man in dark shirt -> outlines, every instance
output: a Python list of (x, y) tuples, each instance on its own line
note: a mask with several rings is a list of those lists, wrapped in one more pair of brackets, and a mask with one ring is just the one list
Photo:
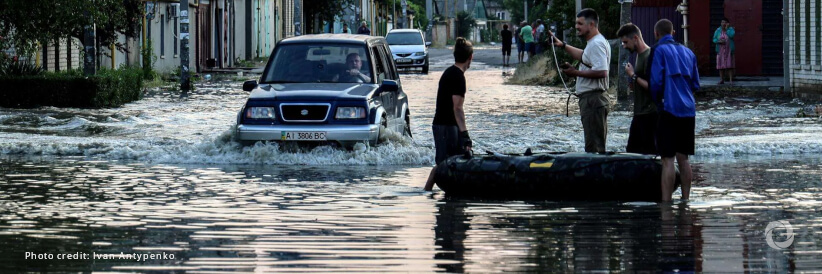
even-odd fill
[[(436, 164), (443, 162), (449, 157), (462, 154), (471, 151), (472, 145), (465, 122), (465, 116), (463, 108), (464, 98), (467, 89), (464, 73), (470, 66), (473, 56), (473, 47), (471, 42), (461, 37), (457, 37), (454, 49), (455, 64), (444, 71), (440, 79), (437, 95), (435, 114), (432, 127), (436, 154), (435, 159)], [(436, 165), (431, 172), (424, 188), (427, 192), (433, 189)]]
[(630, 63), (625, 64), (626, 75), (630, 77), (629, 83), (632, 87), (634, 91), (634, 115), (630, 128), (628, 141), (626, 151), (631, 153), (650, 154), (656, 154), (655, 133), (658, 115), (650, 93), (648, 89), (648, 58), (650, 54), (650, 47), (645, 43), (640, 30), (636, 25), (629, 23), (622, 26), (618, 31), (617, 35), (622, 41), (622, 46), (632, 53), (638, 53), (636, 61), (636, 71)]
[(502, 41), (503, 66), (510, 66), (510, 59), (512, 43), (512, 33), (509, 29), (509, 27), (507, 24), (503, 24), (503, 29), (500, 34)]
[(370, 35), (371, 30), (367, 27), (367, 23), (364, 21), (363, 21), (357, 32), (357, 34), (368, 35)]

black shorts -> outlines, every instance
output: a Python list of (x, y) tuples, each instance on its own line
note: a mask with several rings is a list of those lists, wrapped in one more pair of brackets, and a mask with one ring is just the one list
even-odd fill
[(436, 164), (438, 164), (450, 157), (455, 155), (459, 155), (463, 154), (463, 150), (459, 147), (459, 130), (457, 126), (453, 125), (433, 125), (432, 127), (436, 154), (435, 159)]
[(511, 54), (512, 49), (512, 45), (510, 44), (503, 44), (502, 47), (502, 51), (503, 55), (508, 56), (512, 55)]
[(688, 155), (694, 155), (695, 149), (695, 117), (677, 117), (665, 111), (659, 111), (659, 116), (657, 125), (656, 142), (659, 155), (666, 158), (673, 157), (678, 153)]
[(633, 119), (630, 126), (630, 131), (626, 149), (626, 152), (633, 153), (657, 155), (657, 153), (655, 136), (659, 114), (655, 113), (646, 114), (634, 115)]

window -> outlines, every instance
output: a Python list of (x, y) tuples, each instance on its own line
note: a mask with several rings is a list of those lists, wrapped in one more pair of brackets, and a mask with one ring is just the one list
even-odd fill
[(419, 33), (411, 32), (400, 33), (394, 32), (396, 33), (391, 33), (386, 36), (386, 40), (389, 45), (420, 45), (424, 44), (422, 37)]
[(375, 66), (375, 71), (377, 75), (377, 83), (382, 83), (382, 82), (386, 77), (386, 73), (385, 66), (383, 60), (383, 56), (381, 56), (380, 51), (378, 46), (375, 46), (371, 48), (373, 53)]
[(164, 26), (165, 19), (165, 15), (161, 15), (160, 19), (161, 31), (161, 40), (160, 44), (161, 58), (164, 58), (165, 52), (164, 42), (165, 34), (165, 24)]
[[(354, 82), (355, 79), (350, 79), (339, 77), (347, 70), (353, 66), (360, 65), (359, 69), (362, 74), (372, 77), (372, 72), (369, 58), (365, 47), (356, 45), (344, 44), (327, 44), (292, 44), (282, 45), (277, 48), (273, 60), (267, 65), (262, 83), (298, 83), (321, 82)], [(353, 61), (355, 56), (361, 61), (358, 65)], [(351, 65), (347, 60), (352, 59)]]
[(801, 64), (801, 47), (800, 49), (801, 41), (801, 12), (802, 10), (800, 4), (801, 1), (797, 0), (794, 3), (794, 47), (795, 59), (794, 64)]
[(398, 74), (394, 63), (393, 62), (393, 58), (390, 53), (389, 55), (390, 50), (388, 49), (387, 45), (382, 45), (380, 48), (381, 55), (387, 69), (386, 71), (387, 73), (388, 78), (392, 80), (396, 80), (400, 78)]
[(178, 23), (178, 19), (176, 16), (174, 19), (174, 52), (175, 58), (178, 54), (178, 45), (177, 41), (179, 40)]
[(805, 38), (805, 63), (809, 65), (811, 64), (811, 53), (812, 51), (810, 39), (811, 40), (811, 13), (810, 5), (811, 7), (811, 0), (806, 0), (806, 5), (805, 10), (806, 14), (805, 19), (805, 29), (806, 33)]

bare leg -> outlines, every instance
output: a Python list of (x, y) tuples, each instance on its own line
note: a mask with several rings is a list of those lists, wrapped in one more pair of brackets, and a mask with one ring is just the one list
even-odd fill
[(728, 73), (729, 83), (732, 84), (733, 84), (733, 80), (734, 70), (732, 67), (732, 69), (728, 69)]
[(662, 202), (668, 202), (672, 200), (672, 195), (675, 179), (676, 171), (674, 167), (674, 157), (662, 157), (662, 176), (661, 180)]
[(676, 160), (679, 166), (680, 176), (681, 179), (682, 197), (683, 200), (688, 200), (690, 192), (692, 179), (693, 175), (692, 174), (692, 170), (689, 162), (688, 155), (677, 153), (676, 156)]
[(724, 69), (720, 69), (719, 71), (720, 75), (720, 79), (719, 84), (723, 84), (724, 82), (724, 78), (725, 72), (724, 74), (725, 70)]
[(435, 183), (434, 181), (434, 177), (436, 172), (436, 165), (431, 171), (427, 180), (426, 184), (424, 188), (425, 191), (432, 191), (433, 187)]

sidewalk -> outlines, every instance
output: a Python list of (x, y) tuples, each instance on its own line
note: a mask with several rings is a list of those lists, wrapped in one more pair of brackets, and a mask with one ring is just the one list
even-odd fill
[(718, 84), (719, 81), (719, 77), (700, 77), (700, 82), (701, 88), (707, 90), (731, 88), (738, 89), (760, 91), (768, 91), (779, 92), (783, 91), (784, 85), (784, 81), (783, 77), (753, 76), (737, 76), (731, 86), (727, 81), (723, 84)]

